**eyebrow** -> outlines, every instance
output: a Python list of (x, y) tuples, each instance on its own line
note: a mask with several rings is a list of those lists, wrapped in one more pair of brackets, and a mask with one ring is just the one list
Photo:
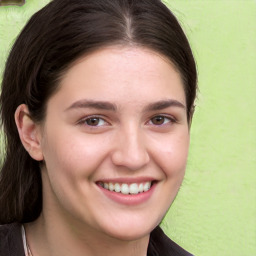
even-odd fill
[(153, 111), (162, 110), (169, 107), (176, 107), (184, 109), (186, 109), (185, 105), (183, 104), (179, 101), (171, 99), (166, 99), (168, 100), (163, 100), (155, 102), (156, 103), (151, 103), (147, 106), (145, 107), (144, 111)]
[[(115, 104), (108, 102), (104, 101), (84, 100), (80, 100), (75, 102), (64, 111), (67, 111), (72, 109), (85, 108), (89, 108), (102, 110), (117, 111), (117, 107)], [(169, 100), (161, 100), (150, 104), (146, 106), (143, 110), (144, 112), (162, 110), (169, 107), (176, 107), (184, 109), (186, 109), (185, 105), (183, 104), (179, 101), (171, 99), (167, 99)]]
[(117, 109), (116, 105), (112, 104), (113, 103), (103, 101), (85, 100), (80, 100), (73, 103), (73, 104), (66, 109), (66, 111), (73, 109), (82, 108), (90, 108), (102, 110), (107, 110), (116, 111)]

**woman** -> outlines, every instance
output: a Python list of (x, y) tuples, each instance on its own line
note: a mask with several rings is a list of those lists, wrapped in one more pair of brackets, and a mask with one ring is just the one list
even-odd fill
[(0, 255), (31, 255), (35, 256), (52, 255), (124, 255), (191, 255), (168, 238), (158, 226), (176, 196), (184, 175), (189, 145), (189, 131), (194, 108), (197, 75), (194, 59), (186, 37), (173, 14), (158, 0), (54, 0), (33, 16), (21, 33), (14, 45), (7, 62), (2, 85), (1, 104), (1, 114), (6, 140), (6, 149), (0, 178), (0, 223), (5, 224), (0, 227)]

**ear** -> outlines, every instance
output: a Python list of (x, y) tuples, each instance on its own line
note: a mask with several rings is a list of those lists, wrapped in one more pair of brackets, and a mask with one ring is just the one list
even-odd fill
[(31, 118), (27, 107), (25, 104), (21, 104), (16, 110), (15, 115), (15, 120), (19, 135), (22, 143), (24, 147), (29, 154), (34, 160), (41, 161), (43, 160), (43, 155), (41, 147), (41, 131), (39, 125), (34, 122)]

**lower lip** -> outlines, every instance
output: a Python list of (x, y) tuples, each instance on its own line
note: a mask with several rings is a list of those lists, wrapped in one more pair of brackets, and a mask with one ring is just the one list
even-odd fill
[(98, 185), (98, 186), (105, 195), (112, 200), (118, 203), (118, 204), (129, 205), (138, 205), (143, 203), (147, 201), (152, 195), (155, 189), (156, 185), (156, 183), (153, 183), (151, 187), (148, 191), (136, 194), (130, 194), (126, 195), (121, 193), (110, 191)]

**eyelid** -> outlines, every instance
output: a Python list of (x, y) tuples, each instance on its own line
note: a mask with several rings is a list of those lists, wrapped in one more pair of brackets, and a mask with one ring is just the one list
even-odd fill
[(157, 126), (159, 127), (170, 124), (177, 123), (177, 119), (171, 115), (169, 114), (157, 114), (153, 116), (152, 116), (147, 123), (150, 123), (151, 122), (153, 118), (158, 117), (162, 117), (170, 120), (168, 121), (170, 122), (166, 123), (158, 125), (154, 124), (149, 124), (152, 125)]
[[(99, 114), (92, 114), (79, 119), (76, 123), (78, 125), (83, 125), (92, 128), (97, 128), (106, 126), (110, 126), (111, 124), (110, 122), (105, 119), (108, 119), (104, 116)], [(168, 114), (156, 114), (152, 116), (151, 116), (149, 120), (145, 123), (154, 126), (159, 127), (167, 125), (171, 125), (178, 122), (176, 118), (172, 115)], [(170, 120), (169, 121), (169, 122), (162, 124), (157, 125), (157, 124), (150, 123), (154, 117), (162, 117)], [(86, 120), (90, 119), (94, 119), (92, 118), (100, 119), (104, 121), (104, 124), (102, 125), (90, 125), (86, 124)]]
[(100, 119), (104, 121), (106, 125), (107, 126), (111, 125), (110, 124), (107, 120), (106, 122), (106, 118), (104, 116), (100, 115), (94, 115), (96, 114), (92, 115), (86, 116), (80, 119), (79, 120), (77, 123), (79, 125), (84, 125), (89, 127), (96, 128), (100, 127), (105, 126), (105, 125), (99, 125), (101, 126), (96, 125), (96, 126), (86, 124), (86, 120), (93, 119), (93, 118)]

